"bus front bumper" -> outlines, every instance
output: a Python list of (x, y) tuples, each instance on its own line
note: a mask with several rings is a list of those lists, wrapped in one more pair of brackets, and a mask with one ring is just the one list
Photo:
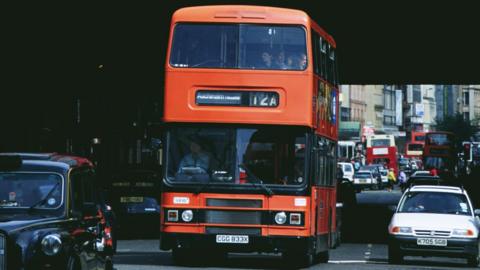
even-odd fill
[[(217, 239), (216, 234), (198, 234), (176, 233), (161, 233), (160, 238), (160, 249), (165, 250), (169, 250), (175, 248), (198, 249), (221, 249), (225, 251), (232, 252), (282, 252), (288, 250), (299, 250), (312, 249), (315, 245), (315, 237), (281, 236), (256, 236), (248, 235), (248, 243), (217, 243)], [(319, 239), (320, 242), (327, 243), (327, 235), (319, 238), (326, 238), (324, 239)]]

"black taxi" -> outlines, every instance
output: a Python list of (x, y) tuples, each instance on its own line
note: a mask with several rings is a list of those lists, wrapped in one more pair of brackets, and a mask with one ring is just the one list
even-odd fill
[(59, 269), (77, 270), (84, 269), (113, 269), (111, 249), (108, 248), (109, 236), (106, 230), (104, 217), (99, 206), (95, 182), (95, 169), (92, 163), (84, 158), (54, 154), (0, 153), (0, 270)]

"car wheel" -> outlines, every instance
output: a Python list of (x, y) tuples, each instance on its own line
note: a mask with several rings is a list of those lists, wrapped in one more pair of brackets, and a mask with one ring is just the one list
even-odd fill
[(389, 245), (388, 248), (388, 263), (391, 264), (401, 264), (403, 261), (403, 255), (399, 249), (394, 247), (391, 245)]

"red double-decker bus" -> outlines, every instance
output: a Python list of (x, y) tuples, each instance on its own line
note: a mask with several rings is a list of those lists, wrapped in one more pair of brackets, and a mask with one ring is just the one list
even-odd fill
[(413, 143), (419, 143), (424, 144), (425, 142), (425, 138), (426, 132), (422, 131), (412, 131), (411, 133), (411, 137), (410, 142)]
[(455, 136), (452, 132), (438, 131), (433, 132), (427, 132), (425, 136), (425, 142), (423, 154), (423, 164), (425, 169), (430, 169), (435, 168), (441, 173), (445, 173), (449, 175), (453, 176), (457, 174), (457, 157), (455, 149)]
[(329, 249), (336, 242), (336, 180), (338, 93), (334, 40), (302, 11), (280, 8), (253, 6), (209, 6), (183, 8), (174, 13), (171, 24), (171, 35), (167, 54), (164, 119), (165, 126), (164, 153), (164, 174), (161, 203), (161, 250), (171, 250), (175, 262), (191, 260), (197, 255), (222, 254), (229, 252), (280, 252), (291, 262), (307, 266), (316, 259), (327, 262)]
[(366, 155), (367, 164), (383, 164), (390, 168), (394, 169), (395, 175), (398, 175), (397, 146), (396, 148), (394, 137), (393, 135), (383, 134), (378, 134), (367, 136)]

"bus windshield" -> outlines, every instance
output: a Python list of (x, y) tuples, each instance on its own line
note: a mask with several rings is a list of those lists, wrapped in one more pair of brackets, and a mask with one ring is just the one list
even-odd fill
[(182, 23), (175, 26), (169, 63), (172, 67), (181, 68), (216, 68), (249, 69), (296, 70), (304, 70), (306, 66), (306, 33), (304, 28), (300, 26), (261, 25), (251, 24), (200, 24)]
[(390, 139), (372, 139), (371, 144), (372, 147), (379, 147), (377, 146), (384, 147), (389, 147), (390, 145)]
[(255, 185), (261, 182), (267, 185), (300, 185), (305, 183), (305, 152), (306, 132), (303, 128), (281, 127), (226, 127), (200, 126), (198, 127), (176, 127), (171, 129), (167, 136), (167, 180), (172, 183), (181, 183), (244, 184), (251, 183)]
[(423, 145), (421, 144), (410, 143), (412, 144), (408, 144), (407, 149), (407, 150), (412, 151), (423, 151)]

